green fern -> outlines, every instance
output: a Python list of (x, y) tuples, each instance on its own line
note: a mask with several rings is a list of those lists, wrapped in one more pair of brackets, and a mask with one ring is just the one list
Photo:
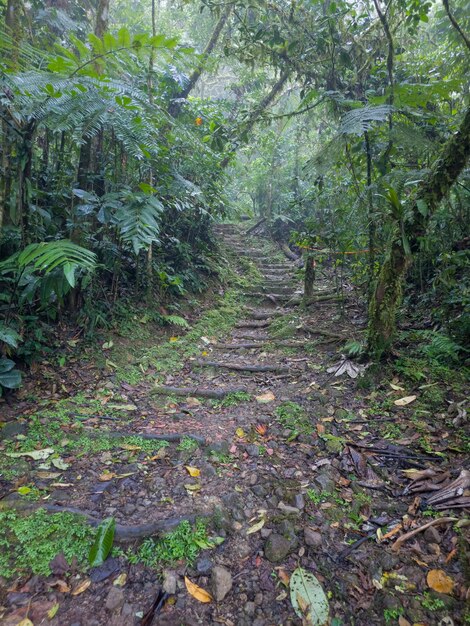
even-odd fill
[(67, 240), (58, 240), (58, 241), (34, 243), (29, 245), (23, 250), (16, 253), (0, 263), (0, 272), (5, 273), (16, 271), (24, 271), (28, 266), (35, 270), (40, 271), (47, 275), (57, 268), (61, 268), (66, 279), (72, 288), (75, 286), (75, 271), (79, 268), (86, 271), (94, 271), (96, 263), (96, 255), (92, 252), (82, 247)]
[(369, 105), (359, 109), (354, 109), (346, 113), (342, 119), (339, 130), (339, 134), (351, 134), (360, 136), (371, 128), (373, 122), (384, 122), (393, 110), (393, 107), (389, 105), (381, 105), (373, 107)]
[(190, 328), (190, 326), (186, 320), (180, 316), (174, 315), (165, 315), (161, 316), (162, 321), (166, 323), (171, 325), (175, 325), (184, 328)]
[(159, 200), (152, 196), (148, 196), (143, 194), (134, 194), (128, 197), (128, 201), (122, 208), (118, 209), (115, 217), (115, 221), (119, 229), (121, 237), (124, 241), (130, 244), (137, 255), (141, 249), (147, 249), (153, 243), (159, 243), (159, 235), (160, 229), (159, 218), (163, 210), (163, 206)]

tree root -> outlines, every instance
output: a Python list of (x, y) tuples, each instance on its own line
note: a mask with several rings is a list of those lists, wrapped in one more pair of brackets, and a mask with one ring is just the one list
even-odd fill
[[(162, 533), (168, 532), (178, 526), (182, 521), (188, 521), (193, 524), (196, 518), (209, 517), (202, 515), (188, 515), (155, 521), (146, 524), (129, 526), (120, 524), (116, 524), (115, 529), (115, 539), (120, 542), (126, 542), (141, 539)], [(4, 499), (0, 504), (0, 510), (5, 510), (12, 509), (24, 512), (33, 512), (39, 509), (44, 509), (48, 512), (53, 513), (67, 512), (85, 517), (88, 523), (93, 527), (97, 527), (104, 520), (94, 516), (89, 513), (75, 507), (52, 504), (45, 504)]]
[(342, 335), (325, 330), (317, 328), (313, 328), (304, 324), (301, 329), (311, 334), (322, 335), (320, 336), (326, 337), (333, 340), (344, 341), (348, 338)]
[(211, 361), (204, 359), (199, 359), (195, 362), (200, 366), (201, 366), (230, 369), (238, 371), (257, 372), (257, 373), (268, 372), (289, 372), (289, 367), (278, 365), (261, 365), (239, 364)]
[(220, 389), (205, 389), (197, 387), (182, 387), (161, 386), (154, 388), (153, 393), (160, 395), (170, 395), (185, 397), (199, 397), (215, 399), (222, 399), (231, 394), (243, 392), (247, 393), (248, 391), (246, 387), (236, 387)]
[(402, 536), (395, 541), (391, 548), (394, 551), (399, 551), (402, 545), (407, 541), (416, 535), (430, 527), (434, 526), (454, 522), (459, 520), (455, 517), (442, 517), (444, 518), (435, 519), (427, 523), (422, 526), (411, 531)]
[(137, 437), (146, 440), (153, 440), (173, 442), (179, 442), (186, 438), (192, 439), (202, 445), (206, 445), (206, 438), (188, 433), (151, 434), (149, 433), (143, 433), (127, 432), (95, 430), (85, 429), (85, 432), (90, 435), (94, 433), (98, 436), (103, 436), (105, 433), (107, 437), (114, 438), (120, 438)]
[(252, 320), (242, 321), (235, 324), (235, 328), (263, 328), (267, 327), (271, 324), (271, 320), (268, 318), (269, 319), (261, 320)]

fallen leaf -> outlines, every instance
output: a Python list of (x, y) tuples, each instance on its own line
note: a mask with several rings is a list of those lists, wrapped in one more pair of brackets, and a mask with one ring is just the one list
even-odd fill
[(77, 596), (81, 594), (89, 588), (91, 584), (91, 580), (89, 579), (84, 579), (71, 593), (72, 596)]
[(246, 533), (248, 535), (253, 534), (261, 530), (265, 524), (265, 520), (264, 516), (261, 520), (249, 528)]
[(116, 477), (116, 473), (110, 472), (103, 472), (98, 478), (99, 481), (102, 482), (106, 482)]
[(185, 484), (184, 486), (187, 491), (192, 494), (201, 490), (201, 485), (199, 484)]
[(286, 573), (284, 569), (280, 568), (279, 567), (278, 574), (278, 575), (284, 585), (284, 586), (289, 587), (290, 578), (288, 574)]
[(418, 397), (415, 395), (411, 395), (413, 396), (408, 396), (395, 400), (394, 403), (397, 406), (405, 406), (413, 402)]
[(49, 584), (51, 585), (50, 586), (55, 588), (61, 593), (68, 593), (71, 591), (71, 587), (68, 585), (66, 581), (59, 579)]
[(31, 487), (25, 486), (23, 486), (17, 489), (18, 493), (22, 495), (26, 495), (30, 493), (32, 491)]
[(262, 435), (262, 436), (266, 434), (267, 430), (267, 426), (264, 424), (258, 424), (255, 429), (258, 434)]
[(271, 402), (275, 400), (275, 395), (270, 391), (255, 397), (256, 401), (259, 403), (263, 404)]
[(22, 620), (16, 625), (19, 626), (34, 626), (33, 622), (27, 618), (26, 618)]
[(54, 618), (58, 611), (60, 605), (58, 604), (60, 603), (55, 603), (52, 607), (47, 613), (47, 616), (49, 620), (52, 620)]
[(402, 616), (399, 616), (398, 621), (399, 626), (411, 626), (411, 623)]
[(302, 619), (305, 626), (323, 626), (328, 622), (329, 608), (328, 600), (318, 579), (312, 574), (304, 569), (299, 567), (293, 573), (290, 580), (290, 597), (294, 610), (298, 617)]
[(229, 451), (231, 454), (235, 454), (237, 451), (237, 446), (234, 444), (230, 447)]
[(403, 387), (402, 387), (398, 385), (393, 383), (389, 383), (391, 388), (396, 391), (403, 391)]
[(47, 459), (50, 455), (54, 453), (54, 449), (50, 448), (45, 448), (45, 449), (29, 451), (25, 452), (16, 452), (6, 453), (7, 456), (14, 458), (18, 458), (24, 456), (28, 456), (34, 460), (42, 460)]
[(137, 445), (127, 444), (121, 444), (119, 447), (122, 449), (130, 451), (137, 451), (141, 450), (142, 447)]
[(442, 570), (433, 569), (429, 571), (427, 575), (427, 583), (430, 588), (437, 592), (447, 594), (451, 593), (453, 589), (454, 585), (454, 581)]
[(127, 411), (136, 411), (138, 407), (133, 404), (108, 404), (108, 408), (111, 409)]
[(243, 429), (241, 428), (237, 428), (235, 432), (236, 432), (236, 434), (239, 438), (243, 438), (245, 437), (245, 433)]
[(202, 351), (201, 355), (204, 357), (207, 357), (208, 356), (208, 352), (206, 351)]
[(109, 340), (111, 341), (105, 342), (102, 345), (102, 349), (104, 350), (108, 350), (112, 348), (114, 344), (113, 345), (113, 341)]
[(126, 583), (127, 579), (127, 575), (126, 573), (122, 573), (113, 581), (113, 585), (119, 587), (123, 587)]
[(53, 479), (57, 478), (61, 476), (61, 473), (59, 472), (39, 471), (36, 474), (37, 477), (43, 479)]
[(317, 423), (316, 426), (317, 434), (324, 434), (325, 432), (325, 427), (323, 424), (319, 423)]
[(149, 461), (161, 460), (166, 457), (168, 453), (166, 449), (167, 448), (160, 448), (154, 456), (150, 457)]
[(199, 477), (200, 475), (200, 471), (198, 468), (189, 466), (185, 466), (185, 468), (191, 477)]
[(51, 463), (58, 469), (63, 470), (65, 470), (69, 468), (70, 464), (66, 463), (63, 459), (59, 457), (60, 458), (51, 459)]
[(200, 602), (205, 603), (209, 603), (213, 601), (213, 598), (210, 593), (205, 590), (194, 583), (186, 576), (184, 578), (186, 587), (190, 595), (192, 596)]
[(172, 344), (173, 343), (178, 341), (178, 337), (174, 336), (173, 336), (169, 338), (169, 340)]

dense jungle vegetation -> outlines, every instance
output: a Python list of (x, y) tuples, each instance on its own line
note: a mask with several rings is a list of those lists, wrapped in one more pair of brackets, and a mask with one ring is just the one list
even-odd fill
[[(0, 235), (2, 386), (16, 386), (20, 379), (10, 359), (31, 362), (48, 342), (48, 328), (59, 320), (74, 320), (86, 333), (110, 324), (117, 311), (142, 297), (162, 305), (203, 289), (208, 277), (218, 273), (212, 229), (214, 221), (243, 214), (265, 217), (275, 238), (333, 254), (334, 263), (347, 266), (370, 301), (368, 350), (378, 356), (391, 347), (405, 279), (405, 306), (410, 310), (418, 301), (430, 311), (427, 327), (444, 352), (459, 358), (467, 355), (469, 328), (468, 260), (469, 186), (466, 164), (469, 148), (468, 77), (468, 16), (462, 3), (400, 2), (355, 5), (347, 2), (250, 4), (184, 3), (178, 9), (164, 4), (112, 2), (89, 3), (8, 1), (3, 6), (2, 39)], [(161, 323), (181, 320), (161, 314)]]
[[(469, 522), (454, 516), (470, 509), (470, 475), (464, 463), (468, 442), (465, 396), (470, 360), (470, 14), (466, 0), (0, 0), (0, 550), (0, 618), (9, 626), (39, 624), (101, 626), (116, 612), (116, 626), (149, 625), (162, 609), (167, 624), (222, 623), (228, 626), (424, 624), (467, 624), (464, 531)], [(158, 579), (164, 586), (148, 607), (149, 588)], [(346, 561), (352, 571), (333, 579)], [(202, 605), (187, 603), (186, 591)], [(120, 571), (110, 590), (104, 587)]]

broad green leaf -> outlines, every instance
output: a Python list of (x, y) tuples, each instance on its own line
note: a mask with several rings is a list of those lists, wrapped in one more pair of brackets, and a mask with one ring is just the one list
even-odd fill
[(63, 269), (64, 274), (68, 282), (73, 289), (75, 286), (75, 273), (76, 265), (68, 262), (64, 264)]
[(3, 342), (10, 346), (10, 347), (17, 348), (18, 344), (21, 339), (19, 335), (15, 330), (0, 323), (0, 342)]
[(298, 617), (304, 620), (304, 624), (311, 626), (323, 626), (328, 622), (329, 608), (328, 600), (320, 583), (314, 575), (304, 569), (299, 567), (293, 573), (290, 580), (290, 597), (293, 608)]
[(102, 564), (106, 559), (112, 549), (115, 530), (115, 519), (113, 517), (105, 519), (98, 527), (97, 534), (94, 543), (90, 550), (89, 557), (89, 563), (91, 567), (96, 567)]
[(21, 372), (15, 369), (10, 370), (2, 373), (0, 373), (0, 387), (4, 387), (10, 389), (15, 389), (20, 387), (22, 379)]

